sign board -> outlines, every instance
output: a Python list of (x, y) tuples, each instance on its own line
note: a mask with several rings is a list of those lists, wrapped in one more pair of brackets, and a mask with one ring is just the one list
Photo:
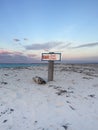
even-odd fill
[(52, 52), (48, 53), (42, 53), (42, 61), (61, 61), (61, 53), (55, 53)]

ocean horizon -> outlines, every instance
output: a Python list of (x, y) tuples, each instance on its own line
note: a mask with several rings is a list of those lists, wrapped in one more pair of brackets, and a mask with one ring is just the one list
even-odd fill
[[(44, 63), (0, 63), (0, 69), (3, 68), (18, 68), (27, 67), (40, 66), (44, 66), (48, 65), (48, 61), (46, 64), (46, 62)], [(59, 63), (66, 64), (98, 64), (98, 63), (70, 63), (58, 62), (60, 63), (53, 62), (56, 64), (61, 64)]]
[(0, 68), (13, 68), (24, 67), (28, 67), (39, 66), (43, 66), (48, 64), (46, 63), (0, 63)]

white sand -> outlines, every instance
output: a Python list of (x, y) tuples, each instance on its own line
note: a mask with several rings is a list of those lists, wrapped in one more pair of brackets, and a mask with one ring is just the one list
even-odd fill
[(47, 80), (47, 66), (45, 67), (32, 67), (21, 69), (0, 69), (0, 130), (98, 130), (98, 65), (84, 65), (86, 66), (80, 65), (66, 65), (60, 64), (62, 65), (56, 65), (54, 71), (54, 81), (49, 82), (48, 81), (46, 85), (39, 85), (35, 83), (32, 79), (34, 76), (39, 76), (46, 80)]

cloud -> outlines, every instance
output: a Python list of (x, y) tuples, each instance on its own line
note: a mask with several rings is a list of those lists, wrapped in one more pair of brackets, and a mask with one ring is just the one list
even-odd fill
[(13, 52), (4, 50), (0, 50), (0, 54), (4, 55), (8, 55), (13, 54)]
[(69, 47), (72, 43), (64, 43), (62, 42), (58, 47), (57, 45), (57, 49), (64, 49)]
[(16, 38), (12, 40), (16, 41), (14, 42), (19, 42), (20, 40)]
[(21, 40), (17, 38), (14, 38), (13, 41), (17, 42), (24, 41), (28, 41), (28, 38), (24, 38)]
[(46, 49), (50, 49), (54, 47), (60, 43), (57, 42), (47, 42), (42, 44), (40, 43), (35, 43), (31, 45), (25, 46), (25, 49), (28, 50), (37, 50)]
[(0, 63), (29, 63), (38, 62), (38, 60), (37, 55), (33, 54), (24, 55), (22, 52), (18, 52), (10, 51), (0, 50)]
[(98, 63), (98, 56), (91, 56), (93, 57), (89, 57), (79, 58), (75, 58), (63, 59), (62, 62), (71, 63)]
[(27, 56), (31, 58), (33, 58), (37, 56), (36, 54), (28, 54)]
[[(11, 51), (4, 50), (0, 50), (0, 63), (36, 63), (41, 61), (40, 58), (41, 57), (36, 54), (32, 54), (28, 53), (30, 54), (25, 54), (25, 52)], [(71, 63), (92, 63), (97, 62), (98, 64), (98, 56), (94, 56), (84, 57), (79, 58), (81, 57), (79, 57), (75, 58), (77, 57), (72, 58), (74, 57), (69, 57), (67, 58), (63, 56), (62, 59), (61, 63), (62, 62)]]
[(49, 50), (55, 48), (61, 49), (64, 48), (68, 47), (71, 43), (67, 43), (67, 44), (64, 42), (59, 42), (53, 41), (55, 42), (47, 42), (42, 44), (40, 43), (35, 43), (31, 45), (24, 46), (26, 50), (47, 50), (48, 49)]
[(26, 38), (24, 38), (24, 41), (28, 41), (28, 39)]
[(21, 52), (13, 51), (1, 50), (0, 49), (0, 54), (3, 55), (22, 55), (24, 53)]
[(89, 47), (93, 47), (98, 46), (98, 42), (94, 42), (96, 43), (90, 43), (81, 45), (74, 47), (70, 47), (73, 48), (80, 48)]

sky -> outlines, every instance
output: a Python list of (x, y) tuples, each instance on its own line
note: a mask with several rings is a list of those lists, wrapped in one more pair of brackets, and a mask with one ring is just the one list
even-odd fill
[(98, 0), (0, 0), (0, 63), (27, 63), (42, 62), (41, 59), (41, 55), (42, 53), (55, 52), (55, 53), (60, 52), (61, 54), (62, 61), (67, 63), (68, 62), (88, 62), (92, 63), (94, 62), (98, 62)]

